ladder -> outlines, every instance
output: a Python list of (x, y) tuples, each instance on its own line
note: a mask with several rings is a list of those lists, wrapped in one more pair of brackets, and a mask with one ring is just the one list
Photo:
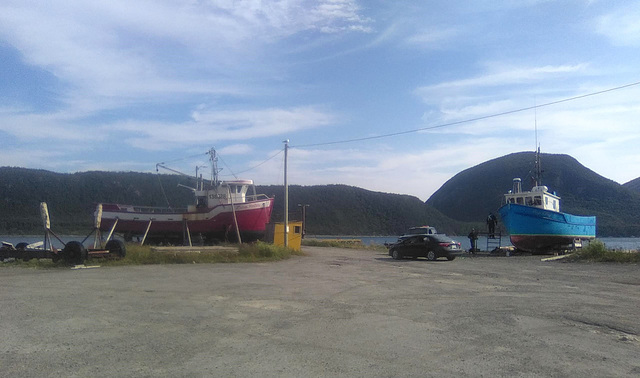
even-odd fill
[(487, 236), (487, 245), (486, 250), (489, 252), (493, 251), (496, 248), (501, 248), (501, 232), (495, 232), (492, 238), (488, 233)]

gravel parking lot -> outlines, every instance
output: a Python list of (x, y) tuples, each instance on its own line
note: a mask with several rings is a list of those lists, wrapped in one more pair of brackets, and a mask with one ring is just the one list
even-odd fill
[(60, 377), (115, 376), (281, 376), (432, 376), (436, 377), (485, 376), (574, 376), (587, 377), (640, 376), (640, 270), (638, 265), (543, 262), (536, 256), (502, 257), (460, 257), (453, 261), (395, 260), (379, 252), (333, 248), (303, 247), (307, 255), (276, 263), (240, 264), (137, 266), (71, 270), (0, 269), (0, 376), (13, 377), (55, 376)]

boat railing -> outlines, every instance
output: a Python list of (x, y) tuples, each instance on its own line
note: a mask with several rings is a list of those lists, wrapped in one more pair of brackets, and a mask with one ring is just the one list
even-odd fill
[(247, 194), (246, 196), (246, 200), (248, 201), (267, 200), (270, 198), (267, 195), (263, 194), (251, 195)]
[(140, 206), (127, 206), (123, 208), (120, 208), (129, 212), (142, 213), (155, 213), (159, 214), (166, 213), (183, 213), (188, 210), (185, 208), (172, 208), (162, 207)]

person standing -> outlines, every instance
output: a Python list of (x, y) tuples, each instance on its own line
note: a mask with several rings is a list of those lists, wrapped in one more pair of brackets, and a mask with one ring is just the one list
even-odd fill
[(478, 232), (474, 229), (476, 228), (472, 228), (472, 229), (468, 236), (471, 246), (471, 250), (470, 248), (469, 252), (474, 253), (477, 251), (477, 246)]
[(489, 238), (494, 238), (495, 236), (495, 227), (497, 223), (497, 219), (493, 213), (490, 213), (488, 217), (487, 216), (488, 234)]

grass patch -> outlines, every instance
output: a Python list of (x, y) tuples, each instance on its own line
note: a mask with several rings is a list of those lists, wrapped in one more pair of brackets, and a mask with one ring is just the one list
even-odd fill
[(10, 261), (12, 260), (5, 260), (4, 262), (0, 262), (0, 268), (8, 268), (17, 267), (31, 269), (51, 269), (63, 267), (68, 268), (70, 265), (62, 261), (53, 262), (51, 259), (32, 259), (28, 261), (18, 260)]
[[(261, 242), (240, 245), (230, 244), (227, 249), (213, 250), (204, 248), (199, 252), (181, 251), (177, 249), (173, 251), (154, 251), (151, 246), (142, 246), (138, 244), (126, 244), (126, 257), (122, 259), (100, 258), (91, 258), (85, 261), (85, 265), (113, 266), (162, 264), (202, 264), (225, 263), (258, 262), (276, 261), (289, 258), (294, 255), (303, 255), (303, 253), (292, 249)], [(33, 259), (27, 262), (20, 260), (0, 263), (0, 266), (10, 267), (8, 266), (41, 269), (64, 267), (68, 268), (69, 264), (63, 261), (54, 262), (49, 259)], [(195, 246), (194, 251), (199, 250)]]
[(368, 245), (363, 244), (361, 241), (345, 240), (333, 240), (311, 239), (302, 239), (302, 246), (329, 247), (338, 248), (361, 249), (371, 250), (378, 251), (387, 251), (387, 248), (383, 245), (374, 244)]
[(637, 251), (624, 251), (607, 249), (605, 245), (601, 241), (595, 240), (585, 247), (584, 247), (579, 251), (566, 258), (565, 261), (605, 262), (628, 263), (640, 263), (640, 253)]
[(249, 262), (272, 261), (287, 259), (294, 255), (304, 255), (303, 251), (297, 251), (287, 247), (281, 246), (277, 246), (272, 244), (261, 242), (255, 242), (257, 243), (243, 244), (239, 246), (237, 258), (238, 258), (238, 262)]

